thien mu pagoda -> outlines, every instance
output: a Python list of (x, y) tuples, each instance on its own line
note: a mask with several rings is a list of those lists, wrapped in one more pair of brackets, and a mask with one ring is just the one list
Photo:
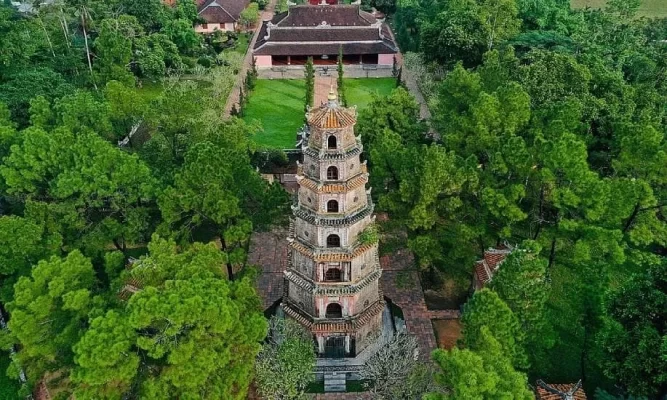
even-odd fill
[(373, 205), (366, 187), (368, 176), (365, 162), (361, 162), (362, 145), (359, 137), (355, 137), (356, 109), (340, 107), (333, 89), (329, 94), (328, 102), (306, 114), (309, 131), (302, 143), (303, 163), (298, 166), (298, 194), (296, 203), (293, 207), (293, 219), (289, 239), (289, 262), (285, 275), (285, 289), (282, 306), (285, 314), (308, 328), (316, 339), (319, 356), (326, 359), (356, 358), (372, 345), (382, 332), (382, 319), (385, 303), (379, 285), (381, 273), (376, 239), (366, 240), (363, 232), (368, 232), (374, 222)]

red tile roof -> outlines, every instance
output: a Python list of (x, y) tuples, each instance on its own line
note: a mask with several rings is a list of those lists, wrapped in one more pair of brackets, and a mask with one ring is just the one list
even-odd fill
[(477, 286), (480, 288), (484, 286), (491, 281), (495, 273), (506, 257), (512, 250), (510, 247), (502, 246), (503, 247), (489, 249), (484, 252), (483, 259), (475, 262), (475, 278), (477, 282)]
[(545, 384), (542, 380), (538, 380), (536, 384), (536, 400), (588, 400), (583, 389), (581, 380), (574, 384)]

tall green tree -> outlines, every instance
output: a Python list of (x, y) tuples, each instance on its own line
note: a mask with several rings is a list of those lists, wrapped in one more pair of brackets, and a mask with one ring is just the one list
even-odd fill
[(461, 320), (464, 326), (462, 334), (466, 347), (474, 351), (485, 344), (485, 339), (482, 333), (482, 328), (486, 327), (516, 368), (526, 368), (528, 363), (524, 347), (525, 333), (517, 318), (511, 310), (500, 298), (496, 293), (488, 289), (483, 289), (476, 292), (466, 305)]
[(261, 312), (259, 299), (250, 281), (246, 278), (231, 282), (226, 279), (222, 268), (225, 256), (212, 244), (196, 243), (182, 251), (172, 242), (155, 237), (149, 246), (149, 255), (142, 258), (123, 274), (122, 279), (131, 279), (142, 287), (140, 291), (132, 295), (122, 311), (110, 311), (103, 315), (92, 319), (90, 328), (74, 348), (77, 366), (71, 377), (77, 385), (76, 395), (82, 399), (117, 398), (129, 395), (145, 398), (161, 398), (245, 399), (252, 376), (253, 361), (260, 350), (260, 342), (266, 335), (266, 322)]
[(338, 99), (341, 104), (345, 107), (347, 107), (347, 101), (345, 92), (344, 77), (343, 51), (342, 46), (341, 45), (339, 49), (337, 61), (337, 87)]
[(544, 356), (538, 350), (551, 348), (554, 343), (553, 333), (548, 332), (545, 309), (549, 294), (549, 288), (546, 278), (547, 259), (539, 257), (540, 248), (529, 242), (524, 244), (519, 248), (515, 249), (506, 257), (489, 286), (508, 306), (516, 316), (519, 322), (520, 329), (524, 332), (528, 357), (532, 360), (537, 356)]
[(13, 286), (21, 276), (29, 276), (31, 268), (40, 260), (59, 253), (61, 242), (59, 235), (49, 235), (44, 226), (40, 226), (30, 219), (14, 216), (1, 216), (0, 221), (0, 275), (1, 279), (0, 294), (0, 300), (4, 303), (11, 301), (13, 294)]
[(643, 267), (647, 268), (646, 272), (636, 274), (608, 294), (605, 325), (599, 336), (600, 345), (604, 352), (604, 364), (605, 372), (611, 378), (622, 384), (634, 396), (663, 396), (667, 391), (667, 361), (664, 343), (667, 343), (667, 261), (663, 258), (655, 256), (645, 258)]
[(533, 394), (529, 389), (526, 376), (522, 373), (515, 370), (510, 359), (506, 354), (502, 346), (493, 336), (490, 329), (484, 326), (479, 333), (480, 340), (476, 350), (454, 348), (448, 351), (439, 349), (433, 352), (434, 361), (441, 369), (441, 373), (435, 377), (444, 390), (426, 395), (424, 398), (428, 400), (461, 400), (465, 399), (486, 400), (503, 398), (527, 400), (535, 398)]
[(33, 269), (30, 275), (21, 277), (14, 287), (13, 301), (8, 303), (7, 307), (11, 317), (8, 323), (9, 330), (4, 334), (4, 344), (20, 344), (21, 350), (15, 356), (13, 361), (16, 367), (12, 370), (17, 374), (19, 368), (23, 368), (32, 384), (36, 383), (46, 371), (66, 371), (74, 366), (72, 348), (86, 329), (89, 314), (98, 312), (103, 305), (102, 299), (95, 295), (95, 274), (91, 261), (76, 250), (61, 259), (56, 256), (40, 261)]
[(135, 156), (123, 152), (95, 134), (85, 133), (75, 135), (64, 129), (57, 129), (49, 133), (37, 128), (31, 128), (23, 132), (20, 143), (12, 146), (11, 153), (0, 168), (0, 174), (4, 178), (7, 193), (13, 200), (31, 207), (32, 216), (37, 224), (49, 223), (62, 237), (65, 245), (84, 250), (87, 254), (94, 255), (112, 245), (125, 252), (129, 244), (144, 240), (150, 226), (156, 186), (148, 167)]
[(310, 106), (311, 108), (314, 104), (314, 86), (315, 82), (314, 67), (312, 57), (309, 57), (306, 64), (304, 74), (305, 72), (306, 87), (305, 104), (304, 108), (306, 112)]

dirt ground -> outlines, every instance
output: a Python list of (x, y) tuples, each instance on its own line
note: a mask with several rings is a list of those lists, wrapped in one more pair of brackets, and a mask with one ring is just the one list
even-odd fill
[(433, 329), (434, 329), (438, 346), (440, 348), (449, 350), (455, 347), (457, 341), (461, 336), (462, 325), (459, 319), (449, 319), (445, 320), (432, 320)]

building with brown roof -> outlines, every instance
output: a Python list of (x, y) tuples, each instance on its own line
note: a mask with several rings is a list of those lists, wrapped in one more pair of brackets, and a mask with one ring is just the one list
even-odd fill
[(299, 5), (290, 7), (288, 11), (277, 15), (270, 21), (264, 22), (253, 50), (258, 68), (270, 68), (276, 66), (304, 65), (309, 57), (313, 57), (315, 65), (334, 65), (337, 61), (339, 51), (342, 47), (344, 64), (379, 65), (391, 66), (398, 50), (388, 26), (382, 21), (377, 19), (371, 14), (361, 10), (359, 5)]
[(536, 384), (536, 400), (586, 400), (587, 398), (582, 386), (582, 381), (580, 380), (574, 384), (548, 384), (539, 379)]
[(483, 259), (479, 260), (475, 263), (475, 267), (473, 277), (473, 289), (478, 290), (482, 288), (491, 281), (494, 275), (509, 253), (513, 250), (511, 246), (507, 245), (504, 245), (484, 251)]
[(195, 31), (199, 33), (210, 33), (217, 30), (226, 31), (235, 31), (238, 27), (238, 22), (241, 13), (249, 4), (251, 0), (197, 0), (198, 10), (198, 15), (204, 22), (195, 26)]

